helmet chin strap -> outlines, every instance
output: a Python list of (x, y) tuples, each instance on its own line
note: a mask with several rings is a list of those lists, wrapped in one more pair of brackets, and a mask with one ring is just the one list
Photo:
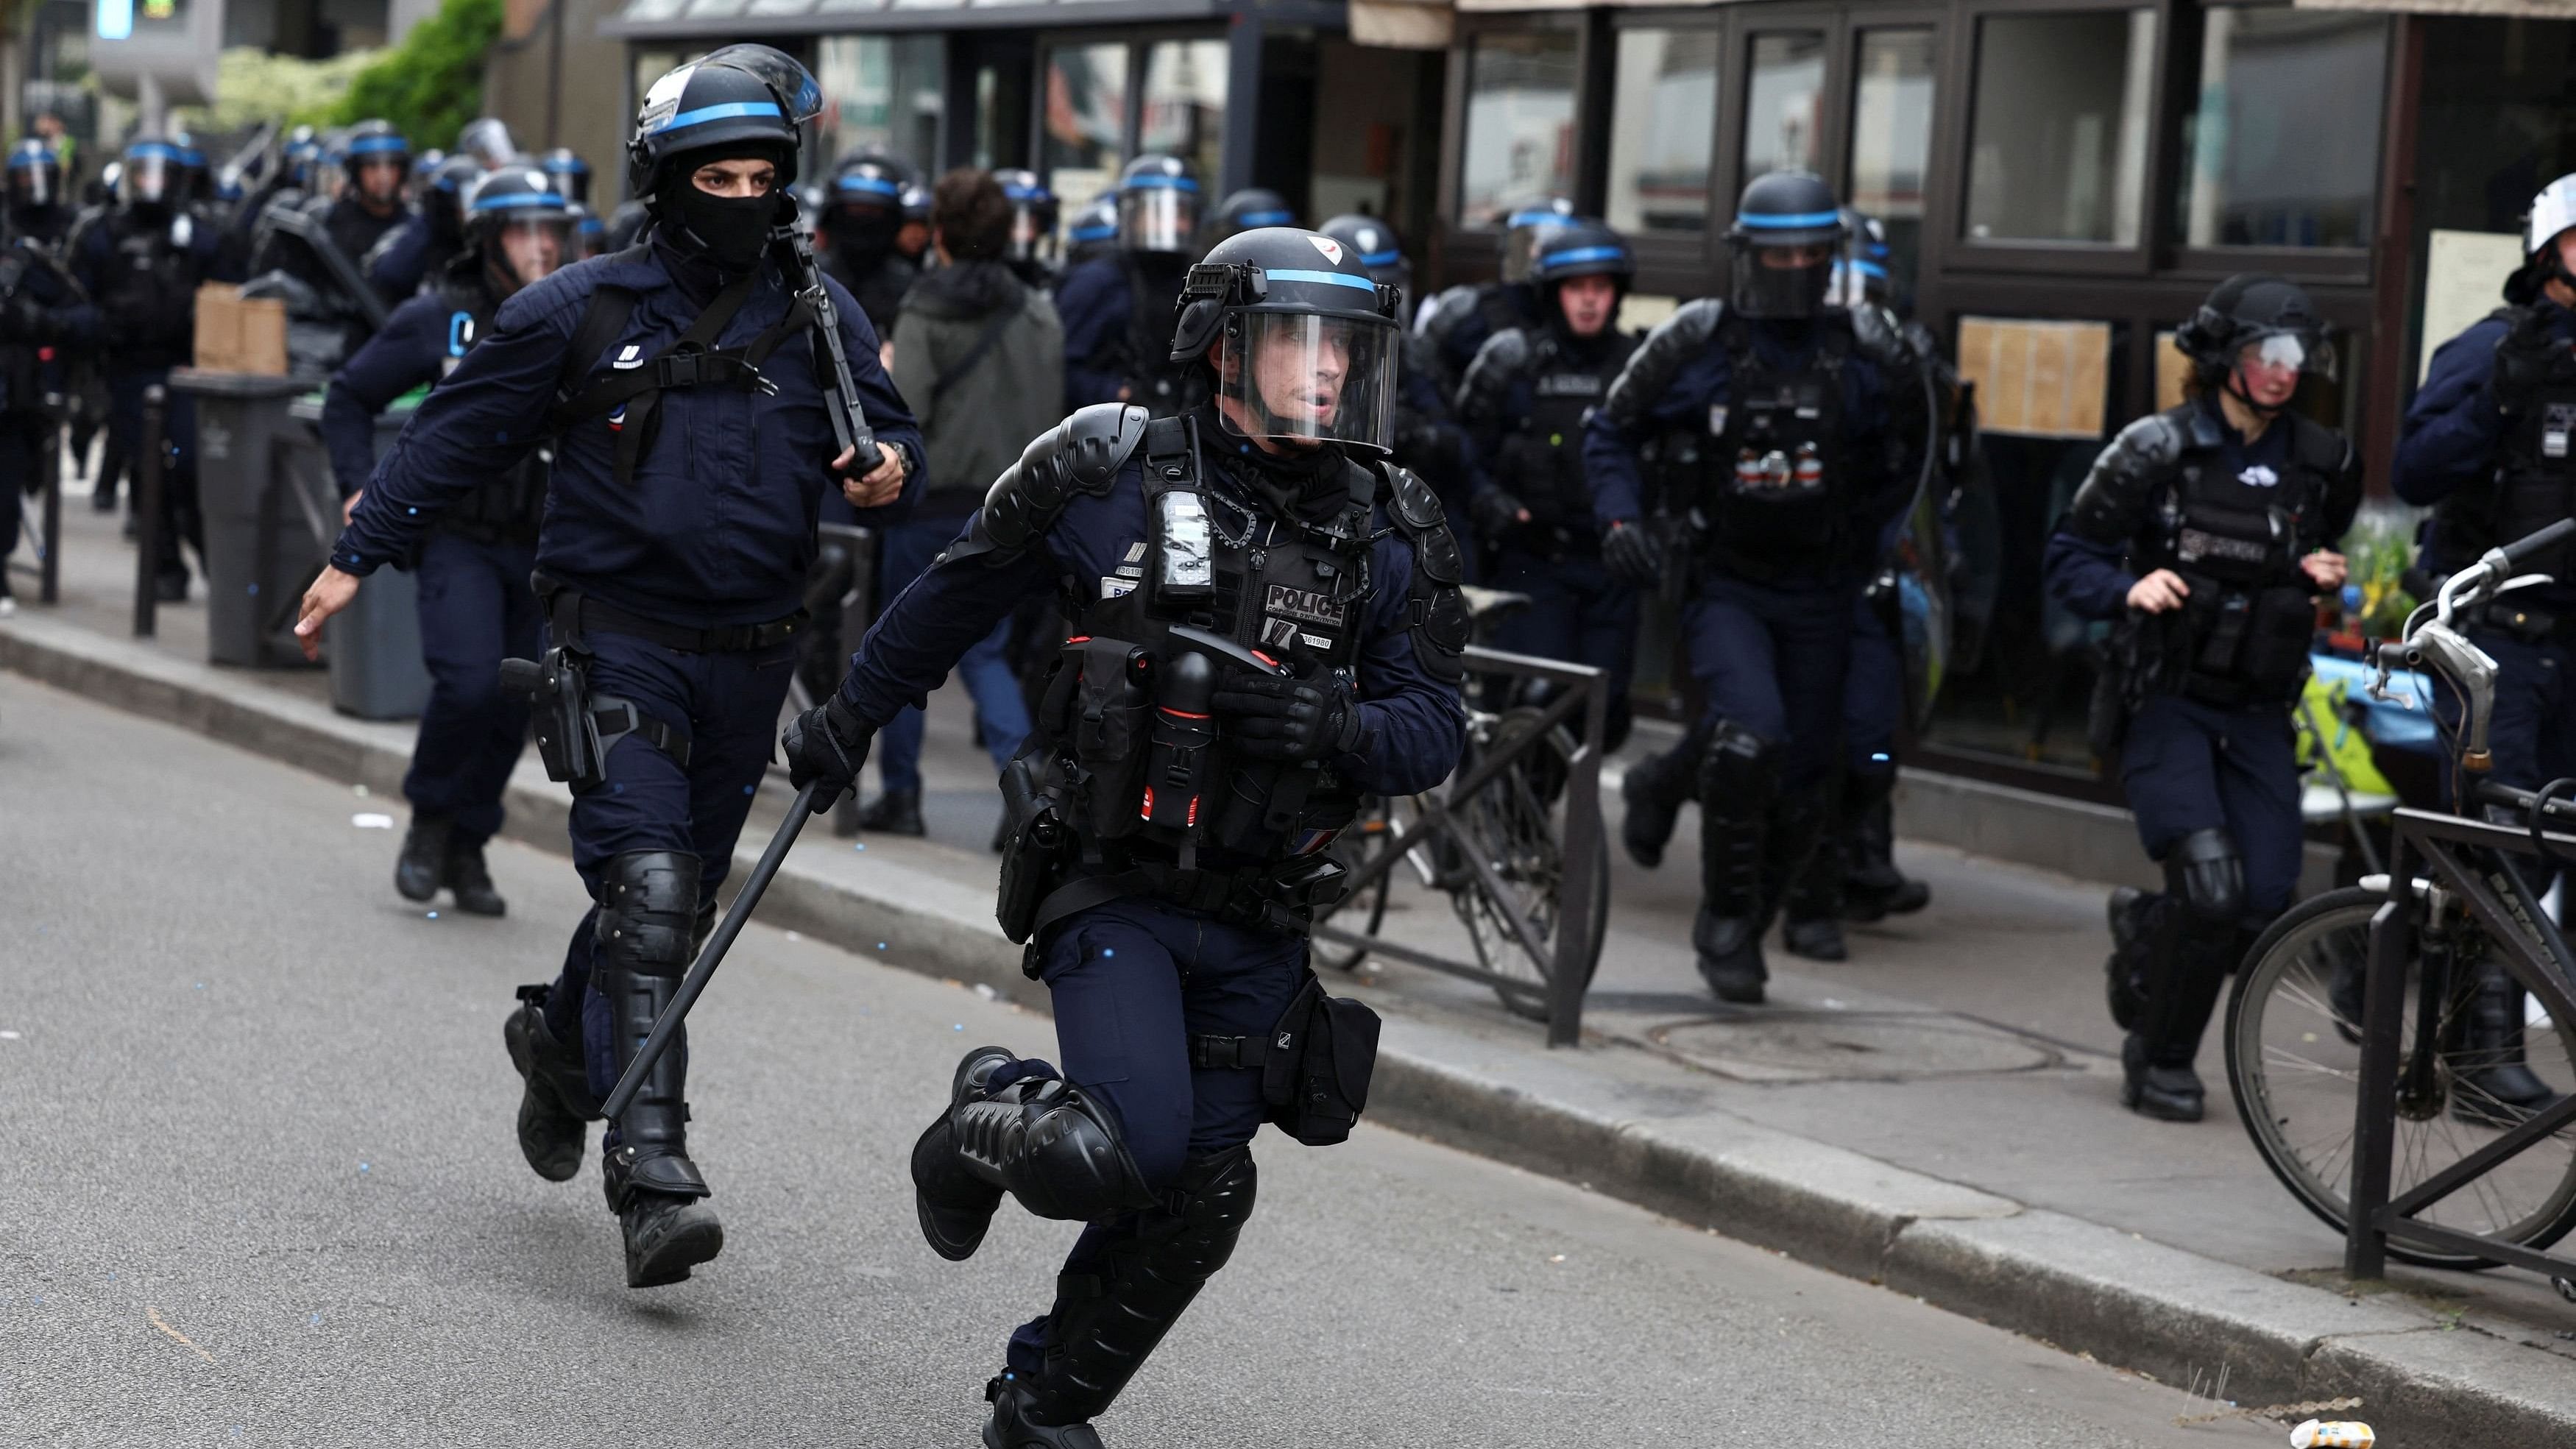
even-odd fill
[(2277, 417), (2288, 405), (2288, 398), (2278, 404), (2267, 405), (2257, 401), (2238, 384), (2242, 375), (2242, 365), (2230, 366), (2221, 389), (2268, 422)]

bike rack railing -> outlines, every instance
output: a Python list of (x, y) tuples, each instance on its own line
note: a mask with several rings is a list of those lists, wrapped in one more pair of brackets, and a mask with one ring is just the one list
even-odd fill
[[(2576, 1259), (2554, 1256), (2507, 1240), (2419, 1221), (2415, 1216), (2576, 1122), (2576, 1094), (2563, 1098), (2436, 1175), (2391, 1199), (2391, 1180), (2401, 1085), (2406, 966), (2415, 953), (2414, 903), (2400, 894), (2378, 908), (2369, 931), (2346, 1261), (2346, 1275), (2357, 1280), (2383, 1277), (2388, 1244), (2478, 1256), (2543, 1274), (2559, 1282), (2563, 1294), (2576, 1279)], [(2524, 986), (2538, 996), (2554, 1022), (2576, 1021), (2576, 956), (2517, 871), (2501, 871), (2502, 890), (2460, 852), (2477, 846), (2527, 855), (2535, 843), (2528, 829), (2403, 808), (2393, 815), (2389, 875), (2393, 891), (2406, 890), (2423, 866), (2437, 885), (2455, 894), (2487, 934), (2525, 969)], [(2576, 851), (2576, 837), (2550, 832), (2548, 842)]]
[(1450, 840), (1499, 910), (1517, 898), (1500, 876), (1487, 849), (1458, 810), (1516, 761), (1548, 745), (1551, 731), (1580, 713), (1583, 728), (1574, 752), (1566, 761), (1566, 827), (1555, 939), (1543, 944), (1538, 927), (1522, 910), (1505, 911), (1514, 942), (1529, 958), (1543, 985), (1330, 924), (1329, 917), (1313, 926), (1313, 936), (1536, 1000), (1546, 1007), (1550, 1047), (1576, 1045), (1589, 973), (1592, 926), (1608, 902), (1594, 899), (1598, 858), (1607, 846), (1598, 791), (1607, 702), (1605, 674), (1593, 668), (1471, 645), (1464, 654), (1470, 672), (1543, 680), (1563, 687), (1523, 736), (1489, 749), (1439, 791), (1416, 798), (1421, 813), (1346, 881), (1345, 903), (1353, 900), (1419, 847), (1443, 838)]

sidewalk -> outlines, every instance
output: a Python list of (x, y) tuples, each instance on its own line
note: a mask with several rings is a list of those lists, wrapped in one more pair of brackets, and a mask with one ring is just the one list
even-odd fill
[[(1697, 983), (1687, 942), (1697, 872), (1690, 817), (1660, 872), (1614, 862), (1610, 938), (1577, 1050), (1547, 1052), (1537, 1026), (1507, 1015), (1482, 988), (1398, 964), (1340, 979), (1388, 1018), (1372, 1117), (1502, 1157), (2179, 1384), (2227, 1382), (2226, 1398), (2251, 1406), (2357, 1395), (2388, 1446), (2576, 1444), (2576, 1311), (2531, 1276), (2397, 1270), (2393, 1285), (2348, 1298), (2338, 1278), (2341, 1242), (2273, 1182), (2236, 1121), (2215, 1049), (2203, 1053), (2214, 1115), (2196, 1127), (2149, 1123), (2118, 1108), (2117, 1034), (2101, 1008), (2102, 886), (1928, 846), (1900, 845), (1900, 864), (1933, 885), (1930, 910), (1850, 932), (1854, 961), (1828, 967), (1773, 952), (1772, 1006), (1720, 1009)], [(64, 604), (0, 622), (0, 663), (16, 673), (180, 723), (359, 786), (394, 814), (412, 729), (333, 715), (320, 672), (222, 670), (203, 664), (202, 601), (164, 608), (158, 641), (126, 638), (131, 555), (78, 498), (66, 508)], [(934, 697), (925, 773), (931, 839), (844, 841), (811, 827), (763, 907), (763, 919), (1044, 1010), (992, 921), (994, 790), (954, 690)], [(561, 851), (565, 798), (528, 752), (513, 784), (511, 835)], [(1446, 900), (1399, 886), (1388, 932), (1426, 941), (1445, 928)], [(787, 800), (783, 784), (765, 792), (739, 859), (747, 867)], [(392, 857), (396, 837), (367, 833), (352, 844)]]

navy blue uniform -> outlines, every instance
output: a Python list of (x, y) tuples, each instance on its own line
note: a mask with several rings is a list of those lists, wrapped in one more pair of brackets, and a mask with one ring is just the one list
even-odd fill
[[(433, 681), (402, 790), (416, 812), (452, 820), (454, 841), (475, 848), (498, 832), (503, 819), (502, 795), (528, 734), (528, 705), (500, 688), (499, 665), (504, 657), (535, 657), (543, 624), (528, 580), (535, 563), (536, 520), (531, 503), (541, 502), (541, 478), (520, 477), (539, 465), (533, 460), (487, 482), (470, 519), (451, 509), (431, 524), (411, 565), (419, 583), (417, 608), (424, 658)], [(335, 374), (326, 395), (321, 428), (343, 498), (363, 490), (374, 471), (375, 419), (403, 393), (438, 382), (466, 356), (492, 311), (485, 296), (431, 294), (412, 298)]]
[[(1168, 416), (1179, 409), (1177, 375), (1166, 361), (1175, 303), (1186, 264), (1184, 257), (1115, 252), (1076, 265), (1066, 272), (1055, 299), (1065, 336), (1065, 403), (1068, 411), (1099, 403), (1126, 401)], [(1161, 395), (1157, 383), (1171, 384), (1170, 396)]]
[[(721, 630), (775, 623), (796, 614), (817, 552), (816, 522), (835, 448), (812, 357), (801, 336), (772, 351), (760, 369), (774, 390), (701, 386), (662, 392), (656, 430), (627, 481), (614, 477), (620, 414), (575, 420), (557, 440), (536, 565), (552, 582), (661, 631)], [(384, 458), (331, 559), (356, 575), (409, 556), (436, 514), (523, 461), (549, 436), (548, 413), (559, 387), (605, 370), (620, 354), (649, 359), (670, 346), (716, 296), (721, 278), (658, 241), (642, 258), (606, 257), (560, 270), (504, 302), (492, 330), (428, 398)], [(607, 752), (601, 781), (576, 793), (569, 823), (576, 867), (598, 900), (604, 864), (622, 852), (661, 851), (694, 855), (702, 873), (697, 898), (711, 905), (766, 764), (794, 664), (791, 641), (741, 648), (713, 638), (686, 650), (594, 621), (584, 625), (593, 695), (630, 699), (648, 719), (688, 740), (686, 764), (639, 733), (622, 736)], [(877, 363), (877, 338), (847, 294), (829, 282), (863, 407), (880, 440), (905, 453), (913, 474), (899, 503), (862, 516), (869, 523), (899, 518), (920, 492), (923, 448), (911, 417)], [(575, 1010), (585, 1012), (594, 1090), (604, 1095), (613, 1080), (604, 999), (589, 989), (594, 911), (574, 934), (563, 977), (546, 1003), (550, 1026), (569, 1040)], [(719, 348), (741, 348), (788, 314), (789, 291), (767, 263), (761, 280), (716, 340)], [(595, 356), (569, 360), (567, 351), (600, 285), (631, 292), (634, 305), (620, 334)]]
[(18, 236), (0, 251), (0, 276), (8, 277), (12, 300), (0, 314), (0, 598), (10, 594), (4, 565), (19, 541), (25, 487), (41, 478), (46, 448), (52, 446), (57, 418), (45, 410), (45, 395), (64, 389), (65, 358), (96, 346), (99, 316), (51, 253), (30, 238)]
[[(1142, 1178), (1157, 1189), (1170, 1188), (1190, 1160), (1248, 1143), (1264, 1119), (1257, 1072), (1192, 1066), (1191, 1036), (1261, 1036), (1276, 1023), (1305, 975), (1306, 940), (1148, 898), (1132, 896), (1071, 912), (1042, 931), (1033, 960), (1052, 993), (1065, 1078), (1113, 1105)], [(1116, 599), (1137, 586), (1131, 560), (1144, 558), (1149, 537), (1142, 456), (1130, 458), (1106, 493), (1075, 495), (1037, 543), (1009, 559), (944, 556), (899, 596), (868, 634), (841, 694), (864, 723), (880, 729), (906, 706), (918, 707), (954, 663), (1028, 596), (1063, 589), (1070, 614), (1086, 599)], [(1463, 717), (1456, 689), (1424, 668), (1410, 615), (1416, 557), (1380, 502), (1369, 547), (1371, 591), (1359, 612), (1356, 694), (1360, 725), (1356, 748), (1322, 762), (1352, 788), (1388, 797), (1426, 791), (1450, 774), (1462, 745)], [(1102, 1255), (1137, 1231), (1132, 1218), (1087, 1228), (1064, 1267), (1074, 1277), (1095, 1271)], [(1230, 496), (1273, 545), (1294, 537), (1243, 493), (1229, 493), (1203, 442), (1201, 467), (1212, 494)], [(1008, 1356), (1015, 1371), (1035, 1375), (1052, 1314), (1024, 1325), (1013, 1337)]]
[(446, 259), (441, 257), (428, 216), (416, 213), (396, 228), (386, 233), (361, 261), (370, 284), (390, 302), (411, 297)]
[[(145, 390), (166, 383), (171, 369), (192, 361), (195, 290), (204, 281), (221, 279), (219, 230), (185, 210), (156, 216), (121, 210), (75, 232), (72, 272), (99, 311), (112, 444), (129, 460), (139, 460)], [(158, 565), (164, 577), (186, 578), (178, 547), (182, 537), (202, 550), (202, 525), (197, 503), (193, 406), (189, 395), (171, 390), (165, 407), (162, 554)]]

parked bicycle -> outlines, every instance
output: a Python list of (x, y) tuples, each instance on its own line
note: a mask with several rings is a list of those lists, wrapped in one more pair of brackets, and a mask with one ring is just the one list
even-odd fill
[(2225, 1040), (2228, 1075), (2243, 1121), (2269, 1168), (2306, 1208), (2347, 1236), (2354, 1276), (2378, 1276), (2382, 1252), (2421, 1265), (2474, 1270), (2511, 1262), (2565, 1279), (2576, 1266), (2540, 1253), (2576, 1226), (2576, 956), (2542, 902), (2547, 878), (2576, 858), (2575, 779), (2526, 793), (2485, 780), (2497, 665), (2453, 626), (2455, 617), (2548, 576), (2513, 574), (2515, 562), (2576, 532), (2569, 519), (2489, 555), (2451, 578), (2376, 655), (2381, 698), (2395, 669), (2420, 670), (2453, 696), (2455, 711), (2434, 710), (2454, 783), (2454, 814), (2402, 809), (2394, 818), (2390, 873), (2303, 902), (2274, 923), (2251, 948), (2229, 1002)]

